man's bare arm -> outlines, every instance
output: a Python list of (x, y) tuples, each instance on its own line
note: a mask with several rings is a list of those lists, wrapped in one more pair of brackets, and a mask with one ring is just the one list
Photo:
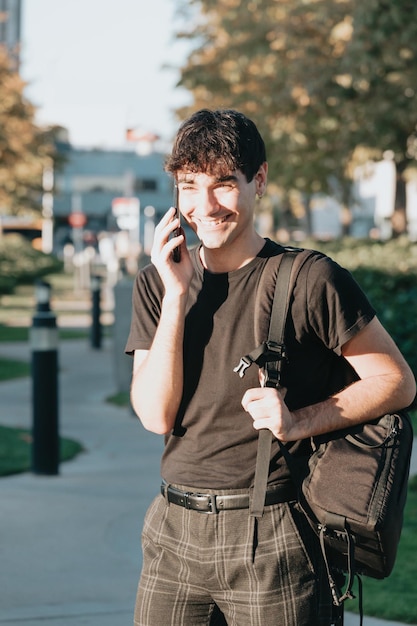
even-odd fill
[(324, 401), (292, 412), (285, 405), (285, 394), (271, 388), (250, 389), (245, 394), (242, 401), (243, 407), (251, 414), (256, 429), (269, 428), (277, 438), (283, 441), (293, 441), (335, 430), (373, 419), (383, 414), (404, 408), (413, 402), (416, 392), (416, 383), (412, 372), (392, 339), (376, 318), (343, 347), (342, 354), (355, 370), (360, 379)]
[[(135, 351), (131, 391), (131, 400), (132, 406), (145, 427), (154, 433), (165, 434), (172, 430), (183, 392), (183, 342), (186, 302), (193, 270), (184, 235), (172, 239), (172, 233), (179, 225), (179, 221), (175, 217), (175, 212), (171, 208), (156, 227), (151, 259), (159, 274), (164, 286), (164, 295), (161, 306), (161, 314), (150, 351), (141, 350)], [(181, 262), (175, 263), (172, 255), (173, 249), (181, 244)]]
[(182, 395), (183, 385), (183, 336), (184, 302), (178, 299), (178, 301), (168, 300), (163, 301), (160, 321), (150, 350), (135, 351), (131, 391), (131, 402), (135, 411), (145, 427), (155, 433), (164, 434), (172, 430)]

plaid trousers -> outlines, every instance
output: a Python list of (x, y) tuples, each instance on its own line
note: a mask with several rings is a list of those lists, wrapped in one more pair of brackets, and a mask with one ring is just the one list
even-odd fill
[[(220, 511), (216, 514), (206, 514), (167, 503), (162, 495), (157, 495), (146, 514), (142, 536), (143, 566), (137, 593), (134, 625), (142, 626), (331, 626), (332, 604), (317, 539), (295, 502), (266, 506), (262, 519), (250, 517), (248, 509)], [(222, 495), (228, 491), (216, 491)]]

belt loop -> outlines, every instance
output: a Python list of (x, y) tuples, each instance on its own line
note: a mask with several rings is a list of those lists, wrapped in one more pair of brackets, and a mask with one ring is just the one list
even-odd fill
[(217, 496), (215, 495), (211, 495), (210, 500), (210, 513), (214, 514), (218, 514), (219, 510), (217, 506)]
[(167, 506), (171, 505), (170, 504), (169, 500), (168, 495), (169, 484), (164, 480), (162, 482), (162, 494), (166, 502)]

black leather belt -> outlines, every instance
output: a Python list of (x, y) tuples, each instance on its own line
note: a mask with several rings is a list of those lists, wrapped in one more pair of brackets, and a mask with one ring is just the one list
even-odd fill
[[(161, 488), (161, 493), (169, 503), (175, 504), (182, 507), (204, 513), (217, 513), (223, 510), (244, 509), (249, 508), (250, 502), (250, 498), (249, 493), (220, 495), (204, 493), (184, 492), (168, 484), (162, 483)], [(270, 489), (266, 492), (265, 505), (271, 505), (290, 501), (296, 499), (296, 488), (291, 482), (278, 485)]]

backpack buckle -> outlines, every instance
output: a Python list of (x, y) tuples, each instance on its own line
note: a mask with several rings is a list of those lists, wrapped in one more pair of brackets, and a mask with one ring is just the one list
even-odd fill
[[(269, 340), (269, 341), (264, 342), (257, 348), (249, 354), (241, 357), (239, 364), (232, 370), (237, 373), (243, 378), (247, 370), (253, 363), (257, 364), (259, 368), (264, 368), (267, 380), (271, 378), (274, 379), (275, 377), (269, 370), (278, 370), (278, 363), (284, 360), (287, 361), (286, 349), (284, 344)], [(275, 367), (269, 368), (266, 364), (275, 364)]]

